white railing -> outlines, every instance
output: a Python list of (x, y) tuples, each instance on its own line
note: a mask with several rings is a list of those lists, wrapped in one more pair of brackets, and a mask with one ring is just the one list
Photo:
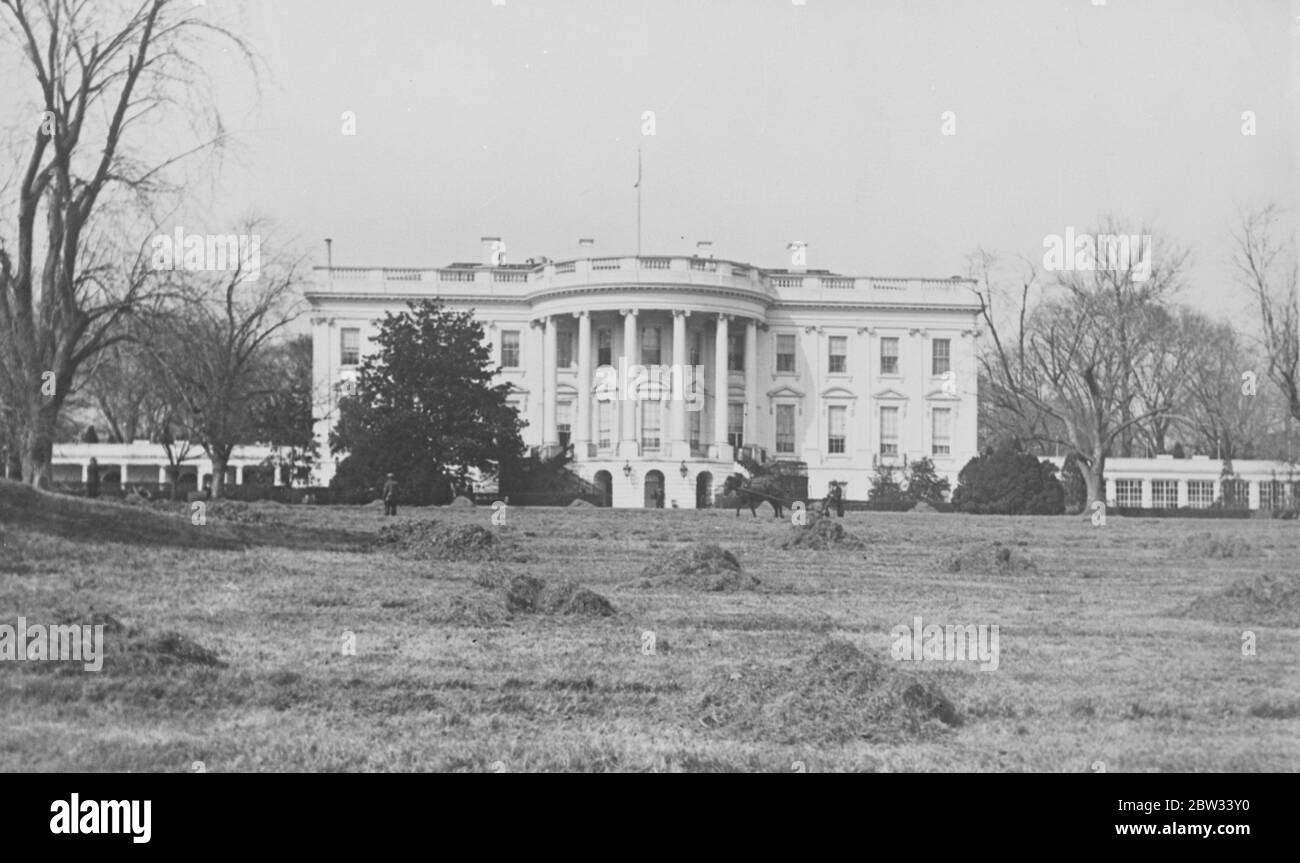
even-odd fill
[(444, 270), (439, 272), (439, 281), (444, 282), (451, 282), (462, 283), (475, 281), (475, 275), (474, 271), (466, 270)]
[(671, 258), (639, 258), (641, 266), (643, 269), (666, 270), (670, 268)]
[(528, 277), (528, 273), (519, 271), (510, 271), (502, 272), (498, 271), (493, 273), (493, 281), (497, 283), (523, 283), (527, 281)]
[(599, 258), (591, 260), (591, 270), (616, 270), (621, 268), (621, 260), (617, 258)]

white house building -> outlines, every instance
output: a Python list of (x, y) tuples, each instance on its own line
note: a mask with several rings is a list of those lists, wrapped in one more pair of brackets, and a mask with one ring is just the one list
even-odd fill
[[(306, 297), (312, 308), (315, 383), (322, 402), (316, 410), (315, 432), (326, 454), (338, 395), (348, 387), (384, 313), (404, 310), (406, 302), (436, 297), (453, 310), (471, 310), (482, 323), (525, 426), (524, 442), (550, 452), (573, 446), (572, 468), (613, 507), (708, 506), (742, 449), (758, 459), (806, 462), (810, 495), (821, 496), (832, 479), (846, 484), (846, 498), (865, 498), (878, 459), (900, 466), (925, 455), (955, 484), (957, 472), (976, 451), (976, 323), (978, 308), (969, 279), (851, 277), (818, 270), (772, 269), (712, 257), (708, 243), (699, 243), (696, 256), (597, 256), (592, 240), (580, 240), (576, 259), (506, 264), (499, 238), (483, 237), (481, 262), (426, 269), (320, 267)], [(315, 482), (329, 483), (338, 460), (326, 457)]]

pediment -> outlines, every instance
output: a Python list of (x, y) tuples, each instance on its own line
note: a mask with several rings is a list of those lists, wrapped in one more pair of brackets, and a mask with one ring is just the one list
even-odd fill
[(892, 388), (886, 388), (873, 394), (873, 399), (878, 400), (884, 400), (905, 401), (909, 400), (909, 396)]
[(843, 399), (856, 399), (858, 396), (850, 389), (840, 386), (831, 386), (821, 391), (820, 397), (824, 399), (828, 398)]
[(789, 385), (783, 385), (783, 386), (767, 391), (766, 395), (770, 398), (796, 398), (801, 399), (805, 397), (805, 393)]
[(924, 399), (928, 401), (936, 401), (961, 402), (961, 397), (955, 394), (946, 392), (941, 389), (936, 389), (931, 391), (924, 396)]

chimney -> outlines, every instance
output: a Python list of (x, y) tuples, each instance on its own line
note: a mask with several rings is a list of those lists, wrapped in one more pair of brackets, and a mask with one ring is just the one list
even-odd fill
[(594, 253), (594, 238), (580, 238), (578, 241), (579, 246), (578, 253), (578, 258), (590, 258)]
[(705, 258), (713, 258), (712, 245), (712, 241), (704, 240), (699, 240), (696, 245), (696, 257)]
[(503, 261), (505, 246), (499, 237), (491, 236), (481, 237), (482, 265), (488, 267), (499, 266)]

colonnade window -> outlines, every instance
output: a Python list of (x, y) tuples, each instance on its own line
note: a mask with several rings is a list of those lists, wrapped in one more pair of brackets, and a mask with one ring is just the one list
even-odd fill
[(659, 365), (661, 361), (661, 351), (660, 328), (656, 327), (644, 327), (642, 331), (640, 365)]
[(729, 402), (728, 407), (728, 440), (731, 446), (736, 447), (743, 446), (744, 416), (744, 402)]
[(597, 366), (612, 366), (612, 330), (608, 329), (599, 329), (597, 333)]

